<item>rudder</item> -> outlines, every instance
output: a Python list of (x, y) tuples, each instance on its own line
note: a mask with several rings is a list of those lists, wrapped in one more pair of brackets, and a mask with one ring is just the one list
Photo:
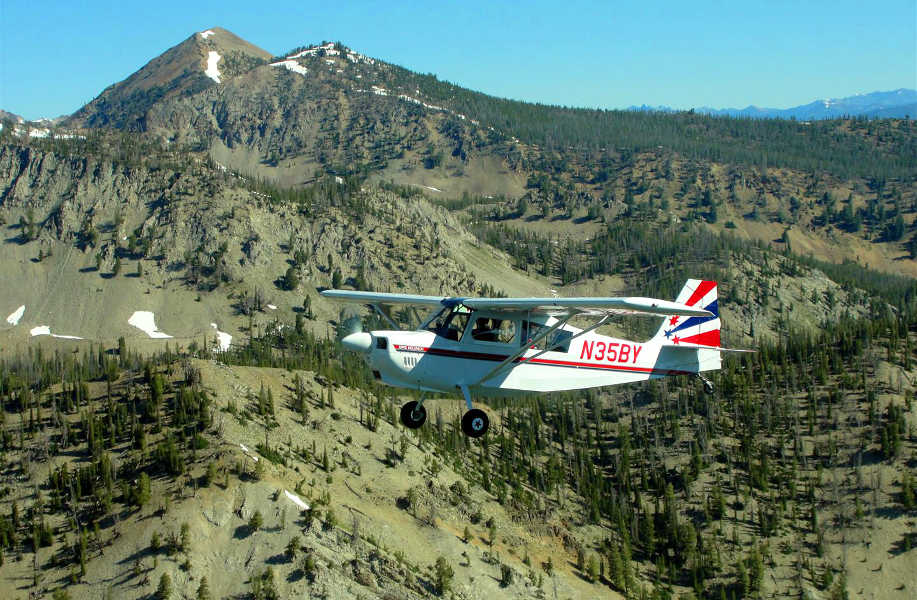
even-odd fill
[(677, 345), (684, 343), (719, 348), (721, 323), (718, 310), (717, 289), (717, 282), (707, 280), (689, 279), (677, 297), (676, 302), (703, 309), (714, 314), (709, 317), (691, 317), (672, 315), (665, 317), (659, 329), (650, 341), (660, 343), (664, 345)]

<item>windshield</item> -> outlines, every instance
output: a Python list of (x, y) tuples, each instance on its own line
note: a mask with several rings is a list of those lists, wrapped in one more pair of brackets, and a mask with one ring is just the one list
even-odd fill
[(460, 341), (470, 317), (470, 310), (462, 305), (452, 308), (447, 308), (440, 312), (435, 318), (431, 320), (426, 329), (433, 332), (437, 335), (455, 341)]

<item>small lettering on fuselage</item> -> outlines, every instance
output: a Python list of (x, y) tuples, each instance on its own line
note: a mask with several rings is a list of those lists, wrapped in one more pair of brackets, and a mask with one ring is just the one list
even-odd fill
[(407, 352), (422, 352), (420, 353), (426, 352), (427, 349), (425, 347), (412, 345), (399, 345), (395, 347), (398, 351)]
[(638, 357), (643, 347), (639, 344), (621, 343), (617, 342), (591, 341), (583, 341), (580, 359), (587, 359), (591, 360), (624, 363), (636, 363)]

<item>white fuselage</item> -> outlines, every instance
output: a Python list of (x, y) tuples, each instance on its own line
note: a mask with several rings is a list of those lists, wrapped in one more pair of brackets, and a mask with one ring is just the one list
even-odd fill
[(408, 331), (372, 331), (372, 343), (367, 360), (376, 377), (386, 384), (427, 391), (453, 392), (465, 385), (479, 394), (506, 395), (528, 392), (546, 392), (607, 386), (675, 375), (696, 373), (720, 368), (720, 352), (716, 350), (674, 346), (653, 342), (638, 342), (610, 337), (591, 332), (569, 340), (581, 330), (565, 324), (558, 330), (566, 332), (567, 342), (544, 352), (545, 343), (538, 343), (496, 373), (491, 372), (521, 348), (517, 338), (513, 342), (481, 341), (469, 334), (456, 341), (428, 330)]

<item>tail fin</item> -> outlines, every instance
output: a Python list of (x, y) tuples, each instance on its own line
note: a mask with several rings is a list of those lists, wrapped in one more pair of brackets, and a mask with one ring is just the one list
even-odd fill
[(711, 281), (689, 279), (677, 297), (676, 302), (704, 309), (714, 314), (709, 317), (700, 317), (670, 316), (665, 317), (660, 328), (650, 341), (660, 343), (664, 345), (677, 345), (682, 343), (720, 348), (720, 322), (717, 298), (717, 282)]

